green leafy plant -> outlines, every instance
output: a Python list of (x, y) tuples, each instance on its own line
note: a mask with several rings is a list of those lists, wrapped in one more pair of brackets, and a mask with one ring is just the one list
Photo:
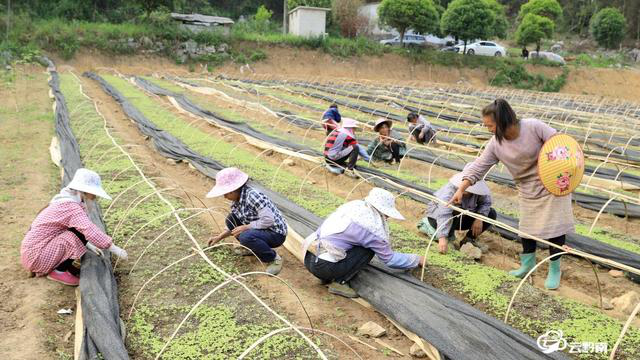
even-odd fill
[(496, 35), (496, 27), (495, 29), (496, 17), (495, 11), (486, 0), (453, 0), (449, 5), (442, 17), (441, 24), (441, 32), (446, 35), (451, 35), (464, 41), (463, 53), (466, 53), (466, 46), (468, 42), (477, 39), (485, 39)]
[(542, 40), (546, 38), (551, 38), (555, 28), (555, 24), (549, 18), (531, 13), (529, 13), (524, 18), (517, 30), (515, 35), (517, 44), (525, 46), (531, 43), (536, 43), (536, 51), (539, 52), (540, 50)]
[(546, 17), (555, 22), (562, 16), (563, 12), (561, 5), (559, 4), (557, 0), (529, 0), (527, 3), (521, 6), (518, 17), (519, 20), (523, 20), (528, 14), (534, 14), (540, 16)]
[(426, 34), (436, 31), (439, 20), (439, 15), (432, 0), (383, 0), (378, 9), (378, 13), (381, 24), (396, 28), (400, 34), (400, 40), (402, 45), (405, 32), (410, 29), (416, 32)]
[(626, 29), (626, 20), (623, 14), (616, 8), (609, 7), (601, 10), (592, 18), (590, 25), (590, 31), (595, 40), (602, 46), (608, 48), (613, 48), (618, 47), (624, 38)]

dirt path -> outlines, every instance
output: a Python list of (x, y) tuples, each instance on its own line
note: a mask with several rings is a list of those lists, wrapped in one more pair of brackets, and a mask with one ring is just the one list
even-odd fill
[[(374, 321), (387, 329), (388, 334), (383, 340), (407, 354), (412, 343), (398, 331), (380, 314), (353, 301), (328, 294), (326, 290), (304, 267), (297, 259), (282, 247), (277, 251), (283, 256), (285, 265), (280, 275), (286, 281), (295, 289), (310, 316), (313, 326), (336, 335), (353, 347), (366, 359), (380, 358), (383, 354), (351, 340), (346, 336), (355, 334), (357, 327), (368, 321)], [(153, 171), (174, 180), (187, 191), (194, 194), (206, 194), (212, 186), (212, 181), (183, 164), (176, 165), (168, 162), (152, 148), (152, 144), (144, 140), (137, 129), (122, 112), (121, 108), (92, 81), (83, 78), (83, 85), (87, 94), (98, 101), (100, 110), (120, 137), (127, 143), (145, 145), (136, 149), (136, 155), (144, 158), (155, 165)], [(283, 284), (262, 278), (258, 281), (263, 297), (270, 299), (280, 311), (286, 312), (297, 325), (308, 326), (308, 320), (294, 294)], [(204, 199), (207, 206), (226, 206), (223, 201), (212, 199)], [(343, 346), (340, 350), (341, 358), (353, 358)], [(379, 348), (381, 347), (370, 340), (362, 338), (360, 339)], [(254, 266), (259, 267), (256, 260), (248, 260)]]
[(44, 278), (30, 278), (20, 263), (20, 243), (34, 216), (48, 201), (58, 186), (58, 171), (50, 160), (48, 148), (53, 134), (53, 116), (48, 92), (47, 77), (42, 68), (34, 66), (16, 70), (16, 77), (11, 87), (0, 87), (0, 163), (2, 167), (0, 174), (0, 216), (3, 220), (3, 230), (0, 234), (0, 325), (3, 335), (0, 339), (0, 359), (45, 359), (54, 358), (54, 352), (65, 352), (65, 346), (60, 341), (73, 326), (73, 319), (69, 317), (64, 318), (54, 314), (58, 307), (74, 308), (75, 298), (71, 288), (56, 284)]

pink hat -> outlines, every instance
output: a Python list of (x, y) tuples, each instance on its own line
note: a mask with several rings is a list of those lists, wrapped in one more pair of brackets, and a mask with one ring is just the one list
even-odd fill
[(356, 120), (349, 118), (342, 118), (342, 127), (345, 128), (356, 128), (358, 127), (358, 123)]
[(216, 184), (206, 196), (208, 198), (218, 197), (236, 190), (243, 186), (248, 180), (249, 176), (245, 173), (234, 167), (226, 168), (218, 172), (216, 176)]

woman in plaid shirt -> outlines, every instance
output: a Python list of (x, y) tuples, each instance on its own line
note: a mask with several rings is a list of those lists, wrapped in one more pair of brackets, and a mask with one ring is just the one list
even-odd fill
[(267, 196), (259, 191), (247, 185), (248, 175), (236, 168), (227, 168), (220, 171), (216, 176), (216, 184), (206, 196), (210, 198), (221, 196), (228, 200), (232, 201), (231, 210), (225, 222), (227, 229), (226, 231), (210, 239), (209, 246), (231, 235), (235, 236), (243, 246), (251, 250), (236, 252), (242, 255), (250, 255), (254, 254), (263, 262), (268, 264), (266, 272), (276, 275), (281, 271), (283, 259), (272, 249), (282, 245), (286, 239), (287, 231), (287, 225), (281, 213)]
[(100, 230), (89, 218), (87, 214), (87, 208), (94, 206), (96, 195), (111, 200), (107, 193), (102, 189), (99, 174), (87, 169), (78, 169), (69, 185), (61, 190), (41, 212), (37, 216), (26, 235), (21, 245), (21, 261), (25, 269), (39, 276), (47, 275), (49, 279), (68, 285), (75, 286), (79, 283), (78, 277), (70, 273), (73, 261), (82, 257), (88, 248), (100, 254), (102, 249), (108, 249), (116, 255), (122, 258), (127, 258), (126, 251), (114, 245), (111, 238)]

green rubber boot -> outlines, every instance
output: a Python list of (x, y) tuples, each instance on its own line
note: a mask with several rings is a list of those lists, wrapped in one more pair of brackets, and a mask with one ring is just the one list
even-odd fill
[(515, 276), (519, 278), (523, 278), (536, 264), (535, 253), (524, 253), (520, 255), (521, 261), (521, 265), (519, 269), (510, 271), (509, 274)]
[(561, 278), (560, 259), (556, 259), (558, 260), (553, 260), (549, 262), (549, 268), (548, 275), (544, 284), (545, 288), (551, 290), (555, 290), (559, 288)]

